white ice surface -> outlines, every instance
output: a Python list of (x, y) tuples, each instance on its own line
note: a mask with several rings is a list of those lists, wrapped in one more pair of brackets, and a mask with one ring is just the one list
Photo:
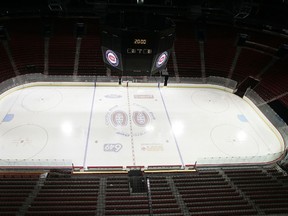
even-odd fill
[[(14, 91), (0, 100), (0, 159), (5, 160), (10, 159), (14, 160), (37, 159), (59, 160), (64, 159), (71, 160), (75, 166), (87, 167), (102, 166), (135, 166), (180, 165), (193, 164), (201, 158), (210, 157), (243, 157), (243, 162), (247, 162), (247, 157), (261, 157), (283, 151), (283, 142), (274, 132), (248, 103), (238, 96), (222, 90), (203, 88), (167, 88), (145, 87), (125, 87), (121, 86), (111, 87), (97, 86), (95, 90), (94, 87), (66, 86), (35, 86)], [(4, 121), (7, 114), (14, 117)]]

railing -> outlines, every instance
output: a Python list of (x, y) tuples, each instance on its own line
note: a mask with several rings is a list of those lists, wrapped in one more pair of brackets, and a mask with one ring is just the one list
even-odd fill
[(288, 152), (288, 126), (281, 118), (257, 93), (251, 89), (248, 89), (244, 96), (248, 98), (262, 113), (269, 121), (278, 131), (282, 137), (284, 142), (284, 151), (267, 154), (263, 155), (251, 156), (241, 156), (237, 157), (233, 156), (221, 157), (203, 157), (197, 159), (197, 164), (205, 166), (209, 165), (241, 164), (252, 164), (250, 163), (261, 164), (272, 163), (280, 159), (279, 163), (287, 163), (288, 157), (287, 150)]
[(18, 159), (20, 160), (14, 159), (0, 159), (0, 167), (7, 167), (16, 168), (14, 167), (20, 168), (25, 167), (23, 168), (31, 167), (35, 168), (36, 167), (41, 167), (41, 168), (45, 167), (49, 168), (53, 167), (53, 168), (57, 167), (62, 168), (67, 168), (72, 169), (72, 162), (71, 160), (59, 159)]
[[(49, 76), (38, 73), (36, 74), (28, 74), (19, 76), (12, 78), (0, 83), (0, 95), (6, 91), (14, 87), (29, 83), (38, 82), (96, 82), (112, 82), (119, 83), (119, 77), (110, 76), (112, 77), (104, 76), (77, 76), (49, 75)], [(216, 85), (224, 87), (232, 90), (236, 90), (237, 82), (228, 78), (216, 77), (211, 76), (206, 78), (190, 78), (180, 77), (180, 81), (176, 81), (176, 78), (174, 77), (169, 78), (168, 83), (174, 84), (172, 83), (193, 84), (201, 84)], [(158, 77), (154, 76), (144, 77), (143, 76), (135, 77), (123, 76), (121, 78), (121, 82), (146, 83), (164, 83), (164, 77)]]
[(269, 164), (275, 162), (275, 160), (279, 159), (283, 154), (283, 152), (278, 152), (276, 153), (272, 153), (264, 155), (250, 156), (237, 156), (217, 157), (206, 157), (198, 158), (197, 161), (197, 166), (210, 166), (214, 165), (218, 166), (223, 165), (250, 165), (254, 163), (255, 164)]
[[(248, 98), (249, 100), (253, 102), (253, 103), (265, 116), (273, 125), (279, 132), (284, 140), (285, 149), (286, 153), (288, 149), (288, 126), (274, 110), (258, 95), (255, 91), (251, 89), (247, 89), (247, 90), (244, 96)], [(286, 160), (288, 159), (286, 154)]]
[(180, 77), (178, 82), (178, 80), (175, 77), (169, 78), (168, 83), (173, 83), (177, 84), (181, 83), (186, 84), (201, 84), (216, 85), (220, 86), (233, 90), (235, 90), (237, 85), (237, 82), (233, 80), (227, 78), (221, 77), (210, 76), (210, 77), (203, 78), (199, 77), (195, 78), (187, 77)]

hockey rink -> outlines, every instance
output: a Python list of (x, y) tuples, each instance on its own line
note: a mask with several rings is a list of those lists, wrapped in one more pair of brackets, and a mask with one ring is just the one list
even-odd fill
[(36, 84), (16, 88), (5, 95), (0, 96), (0, 152), (1, 166), (14, 164), (19, 166), (27, 164), (31, 161), (37, 166), (53, 166), (53, 161), (70, 161), (74, 166), (79, 167), (124, 166), (122, 167), (137, 166), (147, 167), (154, 166), (172, 166), (177, 165), (184, 166), (196, 163), (200, 164), (223, 163), (222, 157), (233, 163), (247, 163), (247, 158), (259, 158), (258, 163), (268, 162), (266, 155), (272, 155), (284, 151), (284, 142), (279, 133), (257, 109), (248, 102), (232, 93), (219, 88), (192, 85), (188, 86), (155, 87), (115, 85), (93, 85), (87, 86), (62, 84), (52, 85)]

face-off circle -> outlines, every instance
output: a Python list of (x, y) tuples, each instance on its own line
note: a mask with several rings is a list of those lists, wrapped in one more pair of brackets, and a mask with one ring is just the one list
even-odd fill
[(107, 50), (105, 55), (107, 60), (112, 66), (117, 67), (119, 64), (119, 59), (117, 55), (111, 50)]
[(194, 92), (191, 96), (191, 100), (193, 104), (194, 104), (203, 111), (207, 111), (213, 113), (221, 113), (225, 112), (229, 109), (230, 105), (230, 99), (226, 92), (219, 91), (221, 90), (211, 92), (211, 91), (203, 89)]
[(166, 62), (168, 58), (168, 54), (166, 51), (162, 53), (157, 59), (156, 63), (156, 67), (159, 68), (164, 65), (165, 61)]
[(0, 157), (2, 160), (13, 159), (21, 160), (30, 159), (39, 154), (44, 149), (47, 144), (48, 140), (48, 133), (45, 128), (43, 128), (40, 126), (32, 124), (27, 124), (23, 125), (20, 125), (10, 129), (0, 136)]
[(31, 90), (26, 89), (28, 93), (25, 95), (22, 101), (22, 107), (27, 110), (33, 112), (42, 112), (50, 110), (56, 107), (61, 103), (63, 99), (63, 95), (60, 91), (43, 88), (44, 89), (39, 89), (36, 91), (32, 91), (33, 89), (32, 87)]
[(244, 156), (253, 157), (258, 155), (259, 151), (259, 145), (253, 137), (245, 129), (240, 127), (228, 124), (221, 124), (223, 125), (218, 125), (213, 128), (210, 133), (210, 136), (211, 140), (215, 146), (219, 149), (219, 151), (226, 155), (233, 157), (238, 157), (242, 154)]

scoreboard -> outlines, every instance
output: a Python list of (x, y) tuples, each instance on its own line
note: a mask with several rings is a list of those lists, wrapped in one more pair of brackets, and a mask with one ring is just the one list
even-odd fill
[[(175, 35), (175, 27), (172, 21), (164, 17), (157, 16), (157, 19), (151, 19), (151, 27), (148, 22), (143, 26), (138, 23), (134, 25), (125, 26), (125, 22), (118, 26), (107, 22), (103, 27), (101, 36), (102, 40), (101, 44), (103, 56), (103, 60), (107, 67), (113, 70), (119, 71), (123, 75), (136, 76), (151, 75), (165, 68), (169, 58), (171, 50), (173, 46)], [(161, 18), (161, 23), (166, 19), (166, 25), (162, 26), (155, 25), (156, 20)]]
[(152, 62), (152, 58), (154, 49), (154, 39), (152, 34), (148, 32), (135, 32), (131, 30), (127, 30), (124, 34), (123, 41), (123, 45), (122, 52), (124, 57), (123, 61), (125, 66), (124, 71), (131, 72), (147, 74), (151, 73), (150, 72), (150, 67)]

